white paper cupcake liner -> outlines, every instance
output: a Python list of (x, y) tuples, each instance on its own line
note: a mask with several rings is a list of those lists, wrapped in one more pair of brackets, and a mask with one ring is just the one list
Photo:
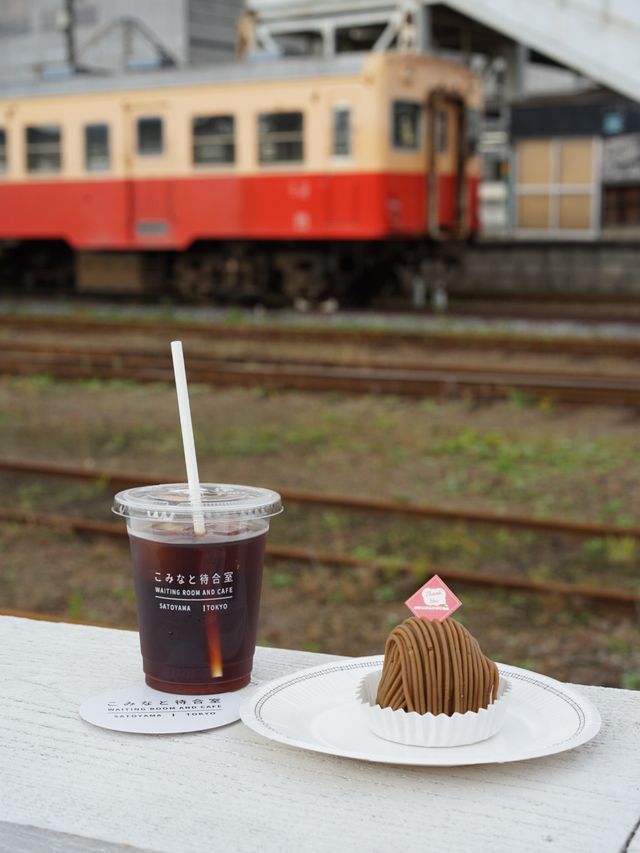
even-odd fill
[(382, 673), (381, 669), (365, 675), (358, 688), (358, 698), (368, 725), (372, 732), (383, 739), (408, 745), (427, 747), (447, 747), (467, 745), (488, 739), (497, 733), (503, 724), (511, 692), (511, 682), (500, 676), (497, 698), (491, 705), (476, 712), (455, 713), (451, 716), (443, 714), (421, 714), (388, 708), (381, 708), (375, 701)]

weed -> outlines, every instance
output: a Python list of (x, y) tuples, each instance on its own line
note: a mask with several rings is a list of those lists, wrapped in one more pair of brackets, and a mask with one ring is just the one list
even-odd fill
[(42, 491), (38, 484), (24, 484), (17, 489), (15, 495), (15, 501), (18, 507), (25, 510), (32, 510), (37, 504)]
[(530, 569), (528, 576), (532, 579), (538, 581), (544, 581), (553, 578), (555, 573), (554, 567), (546, 564), (541, 564)]
[(13, 383), (20, 391), (36, 393), (50, 388), (56, 384), (56, 378), (51, 374), (46, 372), (42, 372), (16, 378)]
[(96, 377), (80, 380), (78, 382), (79, 387), (81, 387), (86, 390), (93, 391), (102, 391), (105, 385), (104, 380)]
[(426, 399), (419, 404), (419, 408), (425, 413), (429, 414), (442, 415), (442, 407), (441, 403), (436, 400), (430, 399)]
[(373, 420), (372, 426), (376, 429), (386, 433), (391, 431), (395, 424), (395, 418), (391, 415), (382, 411), (378, 411)]
[(124, 600), (130, 603), (135, 603), (135, 590), (131, 587), (118, 587), (111, 592), (111, 597), (118, 601)]
[(405, 493), (394, 493), (391, 497), (395, 502), (405, 504), (409, 504), (413, 501), (411, 497)]
[(372, 560), (377, 559), (378, 556), (375, 550), (369, 547), (362, 545), (357, 545), (351, 552), (353, 556), (359, 559), (368, 560)]
[(381, 603), (394, 601), (396, 598), (396, 590), (394, 584), (382, 584), (377, 586), (373, 594), (374, 600)]
[(630, 650), (630, 643), (628, 640), (615, 637), (611, 637), (606, 640), (606, 649), (612, 653), (628, 654)]
[(585, 555), (594, 556), (600, 556), (606, 549), (606, 540), (601, 537), (596, 537), (588, 540), (582, 544), (582, 550)]
[(546, 414), (553, 414), (556, 409), (556, 402), (553, 397), (546, 396), (542, 396), (538, 402), (538, 409), (541, 413)]
[(332, 532), (341, 532), (349, 527), (349, 520), (345, 515), (331, 510), (327, 510), (322, 513), (322, 524)]
[(535, 659), (531, 658), (522, 658), (516, 662), (516, 665), (524, 669), (532, 670), (536, 670), (537, 663)]
[(322, 419), (327, 426), (335, 426), (340, 422), (341, 418), (339, 414), (334, 410), (329, 408), (323, 410), (321, 414)]
[(81, 617), (84, 603), (84, 598), (82, 593), (76, 591), (70, 594), (67, 600), (67, 613), (70, 618), (77, 619)]
[(383, 576), (388, 579), (396, 577), (406, 565), (406, 561), (402, 556), (395, 555), (391, 556), (386, 556), (379, 559), (380, 564)]
[(401, 446), (396, 446), (391, 448), (388, 455), (391, 462), (397, 462), (402, 461), (410, 457), (411, 453), (409, 449)]
[(606, 551), (609, 561), (615, 564), (628, 564), (634, 562), (636, 555), (636, 539), (630, 536), (611, 538), (606, 539)]
[(291, 585), (293, 579), (291, 575), (285, 572), (273, 572), (268, 575), (269, 583), (272, 588), (277, 589), (284, 588)]
[(508, 398), (509, 403), (519, 409), (528, 408), (534, 403), (534, 399), (532, 397), (521, 390), (516, 388), (509, 388), (507, 400)]
[(506, 527), (500, 527), (495, 532), (495, 543), (501, 547), (513, 547), (517, 537)]
[(634, 672), (632, 673), (626, 673), (622, 675), (620, 681), (620, 685), (623, 689), (634, 690), (640, 690), (640, 672)]
[(316, 448), (321, 446), (327, 442), (327, 431), (323, 428), (311, 427), (304, 429), (300, 428), (296, 429), (290, 429), (285, 433), (284, 440), (289, 446), (307, 448)]
[(199, 442), (199, 448), (204, 455), (235, 457), (260, 456), (276, 454), (281, 451), (283, 446), (279, 432), (275, 427), (267, 425), (260, 428), (250, 426), (238, 428), (224, 435), (217, 434), (214, 438), (209, 438), (205, 435)]
[(206, 383), (189, 383), (189, 391), (190, 397), (193, 397), (207, 395), (211, 393), (211, 389)]
[(429, 569), (430, 562), (427, 557), (424, 557), (420, 560), (411, 564), (411, 577), (422, 584), (428, 580), (430, 573), (430, 567)]
[(227, 312), (225, 318), (225, 323), (232, 325), (240, 326), (245, 324), (245, 313), (242, 309), (238, 308), (230, 308)]

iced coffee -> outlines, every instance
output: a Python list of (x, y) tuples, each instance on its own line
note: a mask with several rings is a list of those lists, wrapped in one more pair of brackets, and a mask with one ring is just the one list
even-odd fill
[(204, 533), (194, 532), (193, 513), (188, 487), (183, 483), (130, 489), (115, 496), (114, 512), (126, 517), (131, 550), (143, 665), (147, 684), (156, 689), (174, 693), (195, 694), (220, 693), (239, 689), (249, 683), (255, 647), (265, 547), (270, 518), (282, 511), (280, 495), (267, 489), (225, 484), (202, 484), (199, 512), (204, 520)]

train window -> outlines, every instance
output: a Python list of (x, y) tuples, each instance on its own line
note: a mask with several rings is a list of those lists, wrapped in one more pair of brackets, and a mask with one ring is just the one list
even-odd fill
[(393, 144), (395, 148), (406, 150), (418, 150), (420, 147), (420, 123), (421, 107), (420, 103), (401, 101), (394, 101), (393, 106)]
[(62, 163), (61, 152), (61, 130), (59, 125), (43, 125), (41, 126), (27, 126), (26, 131), (26, 149), (27, 171), (32, 173), (43, 172), (56, 172), (61, 170)]
[(235, 163), (235, 141), (234, 137), (235, 127), (234, 117), (229, 115), (218, 115), (220, 116), (197, 117), (192, 120), (193, 162), (197, 165), (208, 165), (231, 164)]
[(144, 156), (149, 155), (161, 155), (163, 152), (163, 123), (161, 118), (157, 117), (145, 117), (137, 119), (137, 153)]
[(438, 153), (445, 153), (448, 148), (448, 113), (444, 110), (437, 110), (436, 115), (436, 143)]
[(101, 171), (108, 170), (110, 166), (109, 137), (109, 127), (104, 124), (92, 124), (85, 126), (84, 130), (85, 144), (85, 167), (87, 171)]
[(351, 110), (347, 107), (340, 106), (333, 109), (333, 156), (351, 156)]
[(6, 132), (4, 128), (0, 128), (0, 174), (6, 172), (7, 168), (6, 138)]
[(304, 157), (303, 132), (304, 128), (303, 116), (302, 112), (280, 112), (280, 113), (259, 114), (259, 162), (265, 164), (288, 162), (301, 162)]

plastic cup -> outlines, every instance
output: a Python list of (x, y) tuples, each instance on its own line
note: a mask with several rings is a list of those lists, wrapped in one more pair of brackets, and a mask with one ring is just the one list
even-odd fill
[(126, 518), (131, 550), (141, 649), (146, 682), (150, 687), (171, 693), (192, 694), (222, 693), (240, 689), (249, 683), (255, 649), (265, 547), (270, 518), (283, 510), (278, 493), (265, 489), (231, 484), (201, 484), (202, 508), (205, 524), (204, 536), (194, 534), (192, 505), (187, 484), (165, 484), (129, 489), (115, 495), (113, 512)]

